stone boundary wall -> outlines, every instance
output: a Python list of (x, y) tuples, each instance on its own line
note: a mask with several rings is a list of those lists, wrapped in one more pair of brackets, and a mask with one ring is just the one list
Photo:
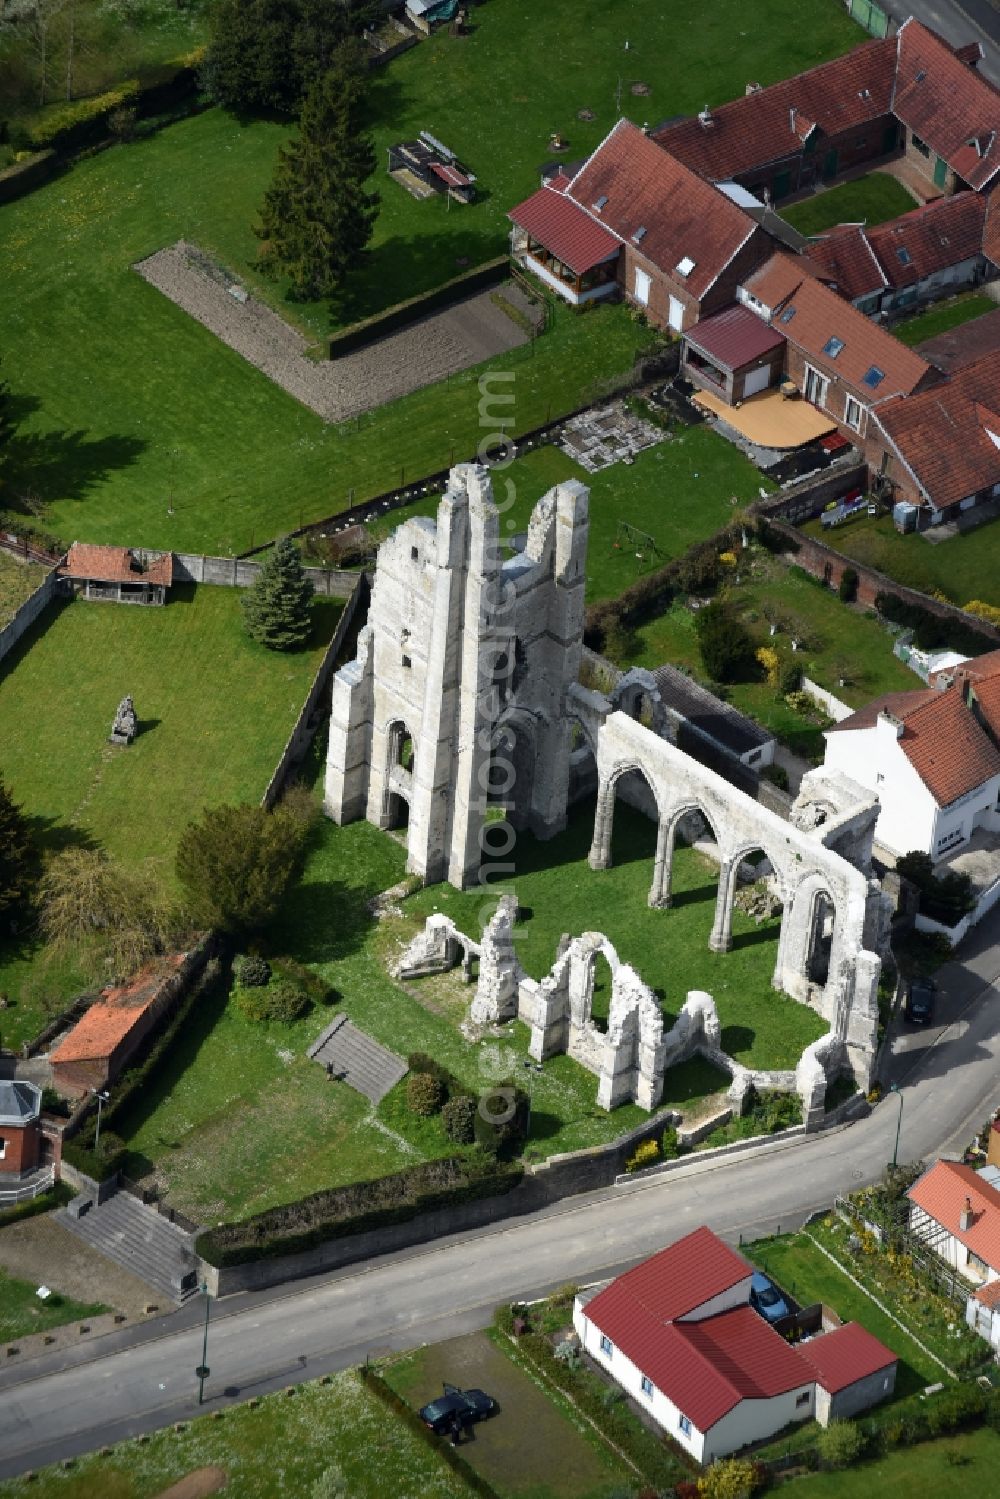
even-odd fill
[[(174, 552), (174, 581), (229, 587), (248, 588), (254, 585), (260, 573), (262, 564), (242, 557), (220, 557)], [(358, 573), (305, 566), (304, 570), (318, 596), (350, 598), (355, 590)], [(273, 543), (269, 541), (257, 551), (268, 551)]]
[(665, 1161), (655, 1163), (639, 1171), (617, 1176), (614, 1185), (619, 1186), (672, 1172), (683, 1167), (703, 1162), (708, 1163), (760, 1149), (764, 1146), (775, 1146), (806, 1135), (806, 1127), (801, 1123), (770, 1134), (756, 1136), (703, 1151), (697, 1151)]
[(10, 621), (0, 632), (0, 662), (4, 659), (49, 605), (56, 595), (58, 587), (57, 575), (53, 569), (39, 586), (20, 607)]
[(319, 720), (317, 709), (321, 698), (329, 685), (336, 662), (355, 620), (359, 607), (366, 606), (370, 591), (367, 576), (362, 573), (355, 576), (353, 591), (341, 615), (330, 643), (325, 652), (304, 703), (261, 800), (261, 805), (270, 810), (279, 799), (291, 769), (302, 761), (315, 733)]
[(807, 677), (803, 676), (800, 689), (813, 699), (836, 723), (852, 715), (855, 711), (832, 693), (822, 687)]
[(830, 501), (839, 499), (849, 492), (860, 487), (867, 492), (869, 486), (867, 465), (863, 463), (852, 463), (841, 467), (836, 466), (788, 485), (777, 493), (755, 502), (751, 508), (757, 515), (786, 521), (796, 524), (819, 515)]

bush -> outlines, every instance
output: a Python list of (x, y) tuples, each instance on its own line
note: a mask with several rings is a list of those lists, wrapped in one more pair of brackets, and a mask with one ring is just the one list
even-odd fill
[(995, 626), (1000, 627), (1000, 607), (980, 600), (973, 600), (965, 604), (964, 608), (965, 612), (972, 614)]
[(858, 1427), (851, 1421), (834, 1420), (818, 1434), (817, 1445), (823, 1465), (835, 1469), (844, 1469), (852, 1465), (861, 1456), (864, 1445), (864, 1438)]
[(777, 651), (772, 646), (759, 646), (755, 653), (755, 657), (765, 674), (768, 684), (773, 687), (779, 687), (780, 659)]
[(91, 1149), (73, 1139), (63, 1141), (62, 1158), (79, 1171), (99, 1183), (113, 1176), (121, 1170), (127, 1153), (125, 1143), (117, 1134), (102, 1127), (97, 1150)]
[(280, 977), (288, 980), (305, 992), (317, 1005), (326, 1006), (336, 1002), (337, 992), (322, 976), (295, 959), (284, 956), (271, 956), (270, 963), (272, 970)]
[(472, 1144), (474, 1140), (476, 1105), (475, 1099), (468, 1095), (458, 1095), (448, 1099), (441, 1111), (443, 1126), (448, 1137), (457, 1144)]
[(422, 1117), (430, 1117), (440, 1112), (445, 1101), (445, 1088), (439, 1079), (427, 1073), (418, 1072), (409, 1074), (406, 1089), (407, 1105), (412, 1112)]
[(246, 1019), (258, 1023), (273, 1021), (289, 1024), (301, 1018), (311, 1007), (309, 996), (287, 980), (277, 979), (262, 987), (240, 988), (235, 991), (234, 998), (237, 1008)]
[(695, 629), (705, 670), (713, 681), (722, 683), (743, 680), (756, 672), (755, 647), (753, 639), (731, 607), (717, 601), (708, 605), (696, 615)]
[(794, 663), (789, 663), (782, 669), (779, 680), (779, 689), (782, 695), (786, 697), (797, 692), (801, 689), (803, 674), (801, 667)]
[(233, 966), (234, 979), (240, 988), (245, 989), (266, 986), (271, 978), (271, 967), (264, 958), (254, 954), (244, 954), (237, 957)]
[(858, 575), (855, 569), (848, 567), (843, 570), (838, 588), (838, 596), (842, 602), (851, 603), (856, 600), (858, 588)]
[(764, 1486), (765, 1470), (751, 1459), (738, 1457), (715, 1460), (697, 1484), (698, 1494), (705, 1499), (750, 1499)]
[(789, 790), (789, 779), (788, 774), (784, 767), (776, 763), (770, 763), (761, 770), (761, 777), (785, 792)]
[(510, 1078), (493, 1085), (481, 1098), (474, 1117), (475, 1141), (491, 1155), (508, 1155), (514, 1153), (518, 1145), (526, 1138), (530, 1111), (530, 1099), (527, 1093), (517, 1087)]
[(640, 1143), (633, 1154), (626, 1161), (625, 1166), (627, 1172), (631, 1173), (642, 1169), (656, 1162), (660, 1157), (660, 1144), (654, 1139), (650, 1139)]
[(676, 1159), (680, 1153), (680, 1145), (677, 1130), (672, 1126), (667, 1126), (664, 1131), (661, 1143), (661, 1151), (664, 1159)]
[(43, 115), (24, 130), (15, 132), (33, 151), (55, 146), (63, 150), (71, 150), (97, 142), (108, 133), (110, 116), (121, 109), (133, 107), (140, 94), (139, 80), (130, 80), (103, 94), (79, 99), (46, 109)]
[(915, 643), (922, 650), (944, 645), (969, 656), (984, 654), (996, 648), (996, 640), (965, 621), (946, 614), (938, 614), (889, 592), (883, 592), (876, 595), (875, 603), (879, 614), (884, 618), (913, 630)]
[(914, 884), (920, 894), (920, 909), (927, 916), (947, 926), (954, 926), (975, 907), (976, 898), (971, 879), (967, 874), (951, 871), (939, 877), (935, 875), (931, 858), (917, 849), (897, 860), (897, 872)]

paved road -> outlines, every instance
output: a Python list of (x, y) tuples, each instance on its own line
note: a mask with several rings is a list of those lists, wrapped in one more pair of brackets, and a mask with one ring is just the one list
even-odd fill
[[(709, 1166), (697, 1160), (662, 1178), (577, 1198), (548, 1211), (275, 1292), (234, 1298), (216, 1307), (210, 1337), (209, 1409), (362, 1360), (366, 1353), (432, 1342), (487, 1323), (495, 1303), (542, 1293), (568, 1279), (584, 1282), (614, 1273), (703, 1222), (732, 1240), (795, 1225), (838, 1193), (877, 1177), (891, 1153), (898, 1113), (892, 1098), (855, 1126), (778, 1145), (754, 1159)], [(164, 1323), (158, 1338), (141, 1329), (72, 1351), (70, 1366), (43, 1359), (24, 1370), (0, 1373), (0, 1478), (191, 1415), (196, 1411), (194, 1370), (201, 1355), (200, 1307), (195, 1303)], [(1000, 1025), (997, 991), (975, 976), (976, 950), (961, 979), (975, 997), (920, 1057), (904, 1081), (901, 1158), (959, 1151), (997, 1098)]]

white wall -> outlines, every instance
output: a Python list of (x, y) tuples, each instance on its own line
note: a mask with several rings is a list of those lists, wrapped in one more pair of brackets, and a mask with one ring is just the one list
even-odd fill
[(884, 727), (877, 725), (870, 729), (831, 731), (826, 734), (825, 766), (841, 771), (878, 796), (881, 808), (875, 831), (875, 841), (898, 856), (917, 849), (933, 854), (938, 805), (896, 741)]
[(988, 1266), (985, 1276), (969, 1264), (967, 1247), (952, 1234), (940, 1238), (940, 1225), (921, 1208), (911, 1202), (909, 1221), (910, 1229), (919, 1237), (926, 1238), (933, 1235), (928, 1244), (938, 1256), (959, 1274), (976, 1286), (989, 1283), (1000, 1278), (1000, 1270)]
[(675, 1320), (680, 1321), (697, 1321), (720, 1312), (744, 1305), (749, 1304), (752, 1271), (736, 1285), (705, 1302), (684, 1316)]
[[(732, 1410), (711, 1428), (705, 1439), (703, 1462), (707, 1463), (740, 1449), (752, 1442), (763, 1440), (793, 1422), (811, 1419), (814, 1413), (815, 1382), (806, 1380), (801, 1387), (786, 1394), (763, 1400), (744, 1399)], [(809, 1397), (800, 1405), (796, 1403), (803, 1394)]]

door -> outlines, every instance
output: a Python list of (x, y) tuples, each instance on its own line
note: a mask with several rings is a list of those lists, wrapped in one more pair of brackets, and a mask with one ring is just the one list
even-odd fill
[(813, 369), (807, 366), (804, 387), (805, 399), (818, 407), (822, 407), (825, 403), (828, 381)]
[(831, 148), (825, 155), (823, 169), (823, 175), (826, 180), (836, 175), (838, 168), (839, 160), (837, 148)]
[(777, 200), (787, 195), (790, 191), (791, 179), (791, 175), (789, 171), (785, 170), (777, 173), (774, 178), (772, 188), (773, 198)]
[(634, 276), (634, 294), (637, 302), (643, 306), (648, 306), (649, 302), (651, 285), (651, 278), (645, 271), (636, 266)]
[(946, 161), (937, 156), (934, 169), (933, 180), (935, 185), (942, 188), (945, 186), (947, 177), (948, 165)]
[(895, 123), (885, 127), (883, 136), (882, 147), (883, 154), (891, 152), (897, 148), (899, 140), (898, 127)]
[(744, 385), (744, 399), (745, 399), (768, 388), (770, 381), (770, 368), (766, 366), (760, 369), (749, 372), (745, 378)]
[(671, 294), (669, 301), (668, 322), (671, 329), (678, 332), (682, 330), (683, 326), (684, 312), (684, 304)]

